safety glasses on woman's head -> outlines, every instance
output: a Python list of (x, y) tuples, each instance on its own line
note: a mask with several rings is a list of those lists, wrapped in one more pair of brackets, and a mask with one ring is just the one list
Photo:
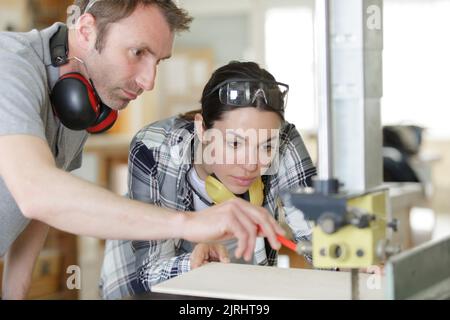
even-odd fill
[(219, 90), (219, 99), (222, 104), (239, 107), (245, 107), (254, 105), (255, 101), (259, 98), (268, 106), (278, 111), (284, 112), (287, 102), (287, 95), (290, 87), (286, 84), (274, 81), (247, 79), (229, 79), (222, 82), (212, 89), (208, 96)]

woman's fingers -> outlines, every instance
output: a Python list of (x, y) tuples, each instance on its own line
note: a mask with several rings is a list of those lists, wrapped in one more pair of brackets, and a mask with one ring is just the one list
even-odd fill
[(215, 244), (215, 245), (211, 247), (211, 251), (213, 251), (216, 256), (217, 257), (219, 262), (225, 263), (229, 263), (230, 261), (228, 250), (227, 251), (226, 247), (220, 244)]

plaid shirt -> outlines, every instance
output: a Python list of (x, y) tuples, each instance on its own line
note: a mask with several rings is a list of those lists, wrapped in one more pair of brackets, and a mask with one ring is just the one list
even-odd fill
[[(173, 117), (147, 126), (137, 133), (131, 144), (129, 159), (128, 197), (133, 199), (163, 207), (174, 209), (181, 213), (194, 210), (193, 193), (186, 181), (186, 176), (193, 165), (193, 142), (198, 142), (194, 130), (194, 123), (177, 117)], [(170, 239), (154, 241), (137, 241), (107, 240), (100, 284), (101, 294), (104, 299), (116, 299), (150, 291), (152, 285), (190, 271), (190, 253), (195, 245), (181, 239)], [(263, 176), (265, 195), (264, 206), (277, 220), (279, 219), (276, 201), (281, 191), (309, 186), (312, 178), (316, 171), (300, 135), (293, 124), (285, 123), (280, 133), (278, 172), (273, 175)], [(290, 226), (295, 241), (310, 239), (311, 229), (297, 209), (285, 208), (285, 221)], [(266, 239), (258, 238), (254, 253), (254, 264), (274, 266), (277, 261), (277, 252), (271, 248)]]

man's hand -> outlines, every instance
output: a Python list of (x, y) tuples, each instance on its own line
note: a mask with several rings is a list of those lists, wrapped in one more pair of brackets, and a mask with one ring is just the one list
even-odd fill
[(219, 244), (197, 244), (192, 252), (190, 260), (191, 264), (191, 269), (197, 268), (209, 262), (216, 262), (229, 263), (230, 261), (227, 250), (223, 245)]
[(188, 213), (181, 216), (186, 219), (181, 227), (181, 232), (183, 238), (192, 242), (206, 242), (212, 240), (224, 240), (234, 238), (238, 238), (238, 244), (235, 253), (235, 257), (239, 259), (243, 256), (246, 261), (250, 261), (253, 254), (257, 236), (266, 236), (273, 249), (278, 250), (281, 246), (276, 238), (276, 234), (285, 235), (285, 231), (280, 227), (266, 209), (261, 207), (257, 207), (242, 199), (236, 198), (223, 203), (198, 212)]

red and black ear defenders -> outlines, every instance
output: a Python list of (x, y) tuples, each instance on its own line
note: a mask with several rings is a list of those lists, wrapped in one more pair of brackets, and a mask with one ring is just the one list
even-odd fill
[[(79, 73), (69, 73), (60, 77), (51, 92), (50, 97), (54, 112), (60, 120), (63, 125), (72, 130), (86, 130), (90, 133), (101, 133), (106, 131), (113, 126), (118, 117), (118, 111), (112, 109), (103, 103), (98, 95), (92, 82)], [(50, 43), (51, 57), (53, 66), (57, 67), (69, 63), (68, 52), (68, 31), (66, 26), (61, 26), (55, 35), (51, 38)]]

